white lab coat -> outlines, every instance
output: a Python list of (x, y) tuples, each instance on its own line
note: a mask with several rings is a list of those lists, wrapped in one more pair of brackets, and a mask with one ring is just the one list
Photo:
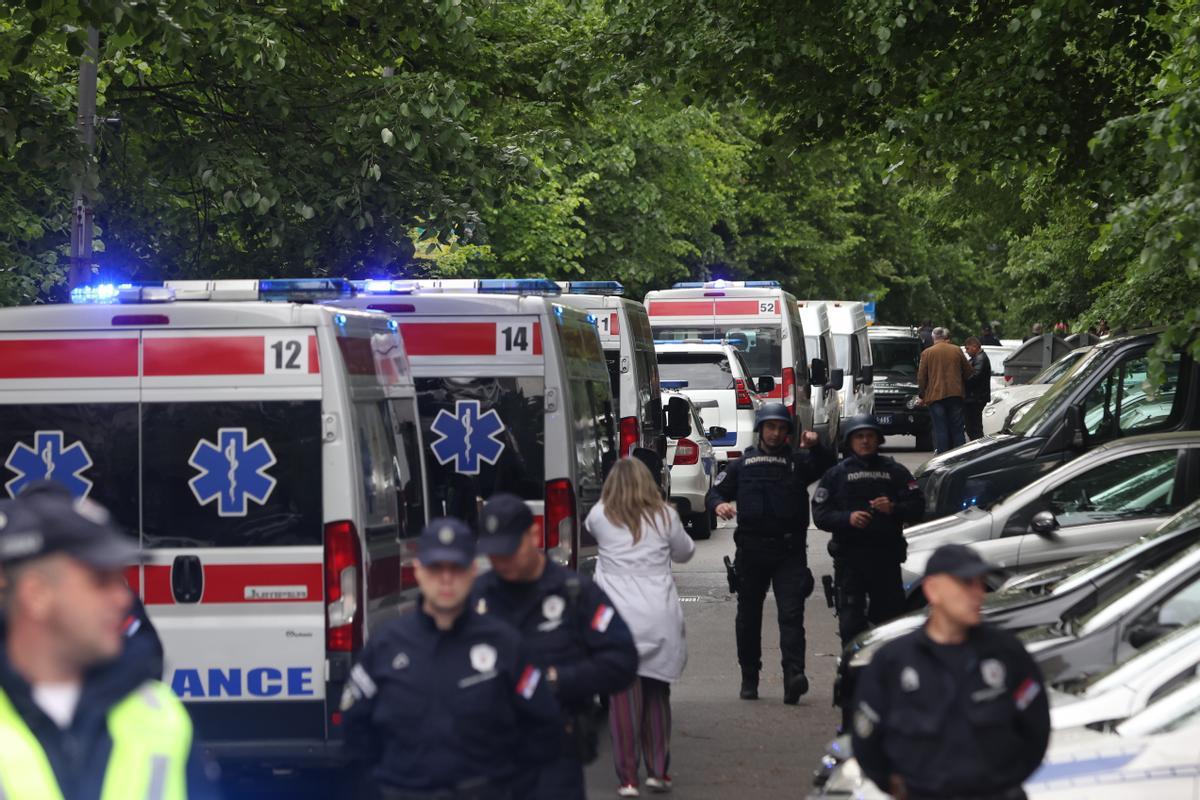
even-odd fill
[(598, 544), (599, 554), (594, 580), (606, 592), (632, 632), (639, 655), (639, 675), (667, 682), (678, 681), (686, 664), (687, 655), (683, 613), (671, 568), (671, 562), (684, 563), (694, 555), (695, 545), (684, 529), (677, 512), (672, 508), (654, 524), (643, 524), (641, 538), (636, 545), (628, 528), (614, 524), (605, 516), (603, 503), (598, 503), (590, 512), (585, 523)]

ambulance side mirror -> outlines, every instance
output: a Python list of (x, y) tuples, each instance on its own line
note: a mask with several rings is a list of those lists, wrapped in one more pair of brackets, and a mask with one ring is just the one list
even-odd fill
[(862, 365), (860, 368), (859, 378), (858, 383), (865, 385), (869, 385), (873, 384), (873, 365)]
[(837, 368), (832, 370), (829, 376), (829, 380), (827, 387), (831, 389), (841, 389), (844, 383), (844, 370), (841, 368)]
[(687, 400), (682, 397), (673, 397), (668, 400), (666, 434), (671, 439), (686, 438), (691, 432), (691, 426), (690, 413)]
[(825, 361), (819, 358), (815, 358), (811, 360), (810, 373), (810, 386), (818, 387), (823, 386), (828, 382), (828, 366)]
[(775, 384), (774, 376), (766, 375), (758, 378), (755, 382), (756, 392), (759, 394), (766, 394), (774, 390)]

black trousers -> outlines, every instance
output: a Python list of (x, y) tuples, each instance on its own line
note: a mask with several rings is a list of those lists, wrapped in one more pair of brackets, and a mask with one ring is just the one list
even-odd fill
[(982, 416), (985, 405), (977, 402), (965, 402), (963, 407), (964, 409), (964, 420), (966, 437), (969, 442), (983, 437)]
[(739, 543), (736, 551), (735, 566), (739, 580), (735, 629), (739, 664), (744, 669), (757, 671), (761, 669), (761, 646), (762, 612), (768, 588), (774, 591), (776, 601), (784, 673), (803, 673), (805, 669), (805, 647), (804, 608), (805, 600), (812, 590), (813, 580), (807, 565), (807, 556), (803, 543), (791, 548), (769, 542), (748, 544)]
[(834, 563), (837, 592), (836, 600), (839, 623), (839, 633), (843, 646), (871, 625), (876, 625), (899, 616), (906, 608), (899, 563), (893, 560), (835, 559)]

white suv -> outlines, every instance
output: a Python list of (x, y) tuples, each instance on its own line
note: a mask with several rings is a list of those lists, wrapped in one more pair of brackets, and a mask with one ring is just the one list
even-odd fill
[[(698, 405), (705, 430), (716, 427), (724, 428), (727, 434), (711, 441), (719, 467), (723, 468), (729, 460), (738, 458), (754, 441), (754, 417), (760, 402), (756, 394), (770, 390), (755, 385), (741, 351), (725, 340), (684, 340), (668, 342), (657, 342), (655, 347), (659, 365), (660, 381), (664, 389), (675, 389), (685, 394)], [(716, 406), (709, 407), (705, 401), (716, 401)]]

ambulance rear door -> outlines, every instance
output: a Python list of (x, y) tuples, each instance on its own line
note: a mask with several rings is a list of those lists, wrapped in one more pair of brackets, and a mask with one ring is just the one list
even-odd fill
[[(326, 737), (323, 533), (323, 379), (326, 366), (318, 353), (318, 328), (296, 324), (300, 306), (281, 306), (279, 327), (178, 328), (146, 329), (143, 334), (140, 427), (142, 446), (142, 540), (151, 560), (144, 568), (143, 599), (165, 645), (167, 682), (188, 705), (200, 738), (210, 745), (236, 747), (237, 742), (292, 744)], [(165, 307), (167, 314), (181, 314), (181, 306)]]

